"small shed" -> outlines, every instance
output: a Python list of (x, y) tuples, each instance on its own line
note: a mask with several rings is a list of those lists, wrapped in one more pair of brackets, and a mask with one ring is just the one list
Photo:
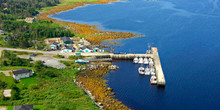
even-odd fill
[(4, 97), (8, 97), (7, 98), (11, 97), (11, 92), (12, 90), (11, 89), (7, 89), (3, 91), (3, 92)]

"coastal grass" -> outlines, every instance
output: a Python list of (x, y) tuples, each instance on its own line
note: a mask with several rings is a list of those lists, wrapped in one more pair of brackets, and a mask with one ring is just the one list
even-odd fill
[(48, 11), (52, 9), (62, 7), (62, 6), (73, 5), (74, 3), (81, 2), (86, 2), (84, 3), (91, 2), (95, 2), (99, 0), (60, 0), (60, 4), (59, 4), (56, 6), (49, 7), (45, 7), (40, 10), (37, 11), (42, 12)]

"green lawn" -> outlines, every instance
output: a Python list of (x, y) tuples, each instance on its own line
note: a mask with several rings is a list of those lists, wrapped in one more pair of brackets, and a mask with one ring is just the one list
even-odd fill
[(33, 69), (33, 67), (29, 67), (21, 66), (3, 66), (5, 67), (0, 67), (0, 71), (14, 70), (20, 69), (20, 68)]
[[(92, 101), (89, 97), (90, 96), (86, 95), (84, 91), (73, 83), (73, 79), (78, 71), (77, 70), (69, 69), (61, 69), (47, 68), (54, 72), (60, 75), (56, 76), (58, 77), (50, 78), (43, 78), (36, 76), (30, 78), (24, 79), (21, 80), (17, 86), (20, 88), (19, 86), (21, 86), (19, 84), (25, 85), (23, 86), (28, 86), (31, 84), (35, 83), (36, 88), (31, 88), (29, 87), (20, 89), (20, 98), (19, 100), (9, 100), (1, 101), (0, 99), (0, 105), (10, 106), (15, 105), (22, 105), (31, 104), (38, 105), (33, 108), (40, 108), (40, 110), (43, 108), (47, 110), (63, 110), (67, 109), (74, 110), (72, 109), (81, 110), (94, 110), (99, 109)], [(9, 80), (12, 81), (12, 79)]]
[(15, 85), (15, 82), (13, 78), (14, 77), (8, 76), (8, 77), (3, 74), (4, 73), (0, 73), (0, 80), (7, 83), (7, 85), (6, 89), (9, 89), (14, 83)]
[(37, 81), (37, 75), (35, 73), (32, 77), (21, 79), (21, 83), (24, 84), (25, 87), (27, 87), (31, 84), (35, 84)]

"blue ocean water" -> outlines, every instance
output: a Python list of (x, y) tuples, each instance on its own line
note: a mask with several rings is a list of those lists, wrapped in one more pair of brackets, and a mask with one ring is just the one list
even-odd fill
[(149, 84), (149, 77), (145, 76), (139, 76), (137, 70), (139, 66), (134, 64), (130, 61), (118, 61), (112, 62), (120, 67), (117, 71), (111, 71), (107, 77), (109, 86), (117, 93), (115, 97), (131, 108), (141, 110), (149, 109), (166, 110), (170, 110), (174, 109), (181, 110), (192, 110), (196, 109), (205, 110), (209, 109), (216, 110), (220, 110), (220, 27), (220, 1), (216, 0), (160, 0), (156, 1), (134, 0), (119, 2), (101, 5), (89, 5), (72, 10), (60, 13), (51, 17), (59, 20), (83, 23), (96, 24), (100, 25), (100, 28), (105, 30), (126, 31), (146, 35), (146, 37), (125, 39), (117, 41), (124, 45), (119, 48), (115, 51), (128, 52), (135, 50), (136, 53), (146, 53), (147, 45), (149, 43), (158, 48), (161, 61), (166, 80), (166, 88), (164, 89), (158, 88)]

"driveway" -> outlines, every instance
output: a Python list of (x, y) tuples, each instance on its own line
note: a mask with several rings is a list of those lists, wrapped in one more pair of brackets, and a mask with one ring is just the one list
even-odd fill
[(4, 75), (6, 76), (10, 76), (9, 72), (12, 72), (10, 71), (0, 71), (0, 73), (6, 74)]

